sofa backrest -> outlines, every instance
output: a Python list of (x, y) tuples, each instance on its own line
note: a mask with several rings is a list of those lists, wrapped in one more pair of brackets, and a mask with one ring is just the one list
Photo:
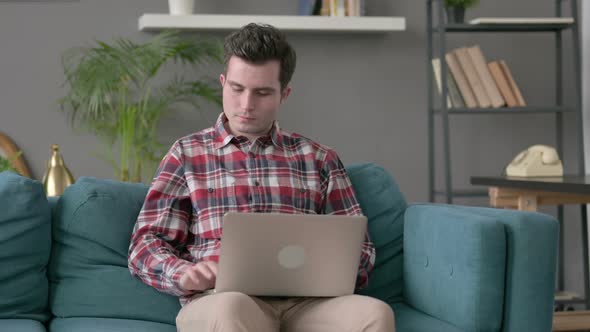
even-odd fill
[(368, 219), (369, 234), (376, 247), (376, 257), (375, 268), (370, 274), (368, 287), (358, 292), (364, 295), (373, 296), (389, 303), (403, 301), (403, 236), (404, 214), (407, 207), (406, 201), (398, 186), (391, 175), (383, 168), (372, 163), (347, 165), (347, 172), (352, 183), (358, 200), (364, 214)]
[(0, 319), (31, 319), (43, 322), (47, 321), (50, 317), (48, 309), (48, 281), (46, 275), (46, 269), (49, 259), (51, 243), (51, 221), (50, 210), (41, 183), (18, 175), (11, 172), (0, 172)]
[(132, 230), (148, 189), (145, 184), (135, 184), (85, 177), (81, 177), (75, 184), (67, 188), (55, 207), (53, 225), (53, 245), (49, 271), (51, 312), (58, 317), (102, 317), (136, 319), (174, 324), (175, 318), (180, 306), (177, 298), (159, 292), (131, 276), (127, 266), (127, 256)]
[[(173, 324), (176, 314), (180, 307), (176, 298), (156, 291), (130, 275), (127, 266), (127, 253), (132, 230), (148, 189), (146, 185), (83, 177), (68, 188), (55, 207), (53, 226), (53, 247), (49, 271), (51, 311), (54, 315), (60, 317), (76, 317), (83, 316), (139, 319)], [(361, 293), (391, 302), (402, 298), (402, 261), (403, 215), (406, 205), (403, 195), (389, 174), (382, 168), (373, 164), (350, 165), (347, 170), (364, 213), (369, 219), (369, 233), (376, 246), (377, 254), (376, 267), (370, 275), (369, 284)]]

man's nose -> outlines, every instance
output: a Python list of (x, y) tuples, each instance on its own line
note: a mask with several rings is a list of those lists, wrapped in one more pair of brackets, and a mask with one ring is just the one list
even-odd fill
[(249, 92), (245, 92), (242, 96), (241, 105), (244, 110), (249, 111), (254, 109), (254, 103), (255, 105), (254, 97), (253, 93)]

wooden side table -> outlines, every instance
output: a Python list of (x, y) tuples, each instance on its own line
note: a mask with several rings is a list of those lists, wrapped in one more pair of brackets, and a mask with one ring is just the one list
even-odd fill
[[(583, 299), (572, 298), (562, 302), (571, 303), (585, 303), (587, 311), (573, 311), (555, 312), (553, 320), (553, 331), (573, 331), (590, 329), (590, 292), (589, 263), (587, 227), (587, 218), (586, 204), (590, 204), (590, 176), (566, 175), (562, 177), (510, 177), (506, 176), (488, 177), (471, 177), (471, 184), (488, 186), (488, 190), (491, 206), (499, 208), (511, 208), (526, 211), (537, 211), (539, 205), (556, 205), (581, 204), (582, 226), (582, 239), (585, 295)], [(560, 274), (563, 274), (563, 239), (560, 239)], [(563, 221), (560, 219), (561, 236), (563, 236)], [(556, 297), (556, 302), (561, 300)]]

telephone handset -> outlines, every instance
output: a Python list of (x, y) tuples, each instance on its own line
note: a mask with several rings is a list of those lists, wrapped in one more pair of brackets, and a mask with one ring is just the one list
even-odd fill
[(563, 168), (562, 163), (555, 149), (552, 147), (544, 145), (534, 145), (519, 153), (510, 163), (506, 168), (506, 175), (511, 176), (519, 176), (523, 177), (536, 176), (563, 176)]

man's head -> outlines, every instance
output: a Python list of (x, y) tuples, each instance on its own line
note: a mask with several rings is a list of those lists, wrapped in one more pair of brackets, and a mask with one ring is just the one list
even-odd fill
[(277, 29), (269, 25), (249, 24), (231, 34), (226, 38), (224, 47), (226, 71), (220, 75), (220, 80), (223, 87), (223, 105), (224, 111), (229, 121), (229, 131), (236, 136), (242, 135), (252, 139), (266, 134), (272, 126), (280, 105), (288, 96), (291, 90), (289, 84), (295, 68), (296, 58), (295, 52), (286, 40), (285, 36)]
[(278, 78), (281, 85), (281, 89), (285, 89), (288, 85), (294, 72), (296, 64), (296, 54), (294, 50), (287, 41), (285, 35), (277, 29), (269, 25), (250, 23), (239, 30), (231, 34), (225, 39), (224, 48), (224, 58), (227, 71), (231, 57), (238, 57), (252, 64), (261, 64), (273, 60), (277, 60), (280, 64), (280, 74)]

